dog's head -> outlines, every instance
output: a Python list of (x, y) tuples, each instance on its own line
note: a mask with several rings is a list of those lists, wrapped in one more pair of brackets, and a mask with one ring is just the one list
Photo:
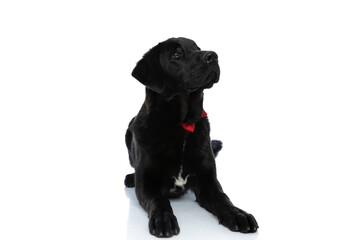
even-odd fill
[(212, 51), (201, 51), (194, 41), (184, 38), (172, 38), (160, 43), (149, 50), (137, 64), (132, 73), (133, 78), (134, 77), (148, 88), (158, 93), (167, 97), (188, 92), (192, 92), (201, 89), (210, 88), (219, 81), (220, 71), (218, 63), (218, 57), (216, 53)]

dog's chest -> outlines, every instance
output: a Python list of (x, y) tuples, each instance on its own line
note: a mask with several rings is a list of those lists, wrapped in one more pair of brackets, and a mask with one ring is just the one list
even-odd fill
[(177, 175), (172, 177), (172, 178), (174, 181), (172, 188), (171, 187), (170, 192), (176, 192), (183, 191), (185, 190), (185, 186), (187, 183), (188, 179), (190, 175), (188, 174), (184, 174), (183, 171), (183, 167), (181, 164), (179, 171)]

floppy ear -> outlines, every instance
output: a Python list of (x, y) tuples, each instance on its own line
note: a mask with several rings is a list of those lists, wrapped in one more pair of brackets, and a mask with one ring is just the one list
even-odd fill
[(160, 53), (160, 44), (159, 44), (148, 51), (138, 63), (135, 67), (132, 72), (132, 76), (144, 85), (154, 91), (160, 94), (164, 90), (165, 86), (163, 74), (162, 69), (160, 65), (159, 59)]

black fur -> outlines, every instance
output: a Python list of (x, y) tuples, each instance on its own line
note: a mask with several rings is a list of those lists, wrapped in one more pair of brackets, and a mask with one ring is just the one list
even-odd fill
[[(168, 199), (172, 197), (179, 197), (189, 189), (193, 191), (199, 204), (218, 217), (219, 222), (233, 231), (239, 231), (245, 233), (256, 232), (258, 225), (254, 217), (233, 205), (223, 190), (216, 176), (215, 157), (222, 147), (221, 141), (215, 140), (211, 141), (209, 136), (210, 128), (207, 117), (201, 117), (203, 109), (203, 90), (211, 87), (218, 82), (220, 74), (217, 53), (210, 51), (201, 51), (193, 40), (182, 38), (172, 38), (160, 43), (149, 51), (137, 64), (132, 74), (136, 79), (146, 86), (146, 99), (137, 116), (132, 119), (126, 133), (126, 143), (129, 153), (130, 163), (135, 169), (135, 173), (126, 176), (124, 184), (128, 187), (135, 187), (136, 194), (140, 204), (149, 214), (149, 232), (158, 237), (170, 237), (178, 234), (180, 230)], [(195, 123), (195, 132), (188, 132), (182, 127), (181, 123)], [(181, 180), (185, 185), (175, 184), (176, 179)]]

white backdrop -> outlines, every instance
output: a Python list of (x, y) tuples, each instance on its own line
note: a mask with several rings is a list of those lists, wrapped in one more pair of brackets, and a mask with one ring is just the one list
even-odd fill
[(222, 74), (219, 83), (205, 93), (205, 105), (212, 127), (212, 137), (223, 140), (224, 147), (217, 160), (218, 174), (224, 189), (236, 205), (254, 214), (260, 225), (259, 233), (248, 235), (233, 233), (218, 225), (217, 220), (194, 203), (192, 194), (172, 203), (182, 231), (176, 239), (280, 239), (359, 239), (359, 198), (360, 120), (360, 9), (357, 1), (123, 1), (14, 1), (0, 2), (0, 239), (155, 239), (148, 234), (146, 215), (138, 205), (132, 189), (125, 190), (123, 184), (124, 175), (132, 171), (128, 163), (124, 135), (129, 120), (137, 113), (144, 99), (144, 87), (129, 75), (135, 64), (148, 49), (167, 38), (181, 36), (194, 39), (201, 48), (217, 51)]

